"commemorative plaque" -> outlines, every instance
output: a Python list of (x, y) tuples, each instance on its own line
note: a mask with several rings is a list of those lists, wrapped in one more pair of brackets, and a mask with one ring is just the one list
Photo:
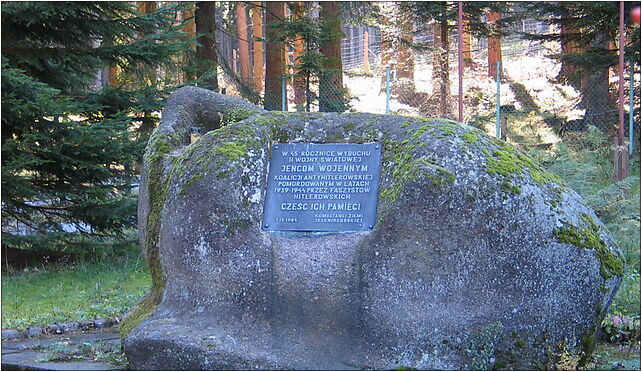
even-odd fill
[(275, 144), (272, 149), (272, 156), (269, 166), (267, 191), (263, 217), (263, 229), (270, 231), (341, 232), (372, 230), (376, 221), (377, 202), (381, 164), (381, 146), (378, 142), (369, 144)]

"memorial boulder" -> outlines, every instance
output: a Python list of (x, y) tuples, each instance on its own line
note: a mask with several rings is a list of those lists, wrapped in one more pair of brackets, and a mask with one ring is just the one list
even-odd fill
[[(160, 126), (153, 133), (146, 149), (139, 201), (139, 226), (142, 246), (153, 275), (152, 292), (127, 314), (121, 325), (126, 355), (133, 369), (393, 369), (399, 367), (437, 369), (541, 368), (553, 365), (562, 354), (574, 354), (584, 363), (595, 345), (598, 326), (622, 279), (623, 257), (592, 210), (556, 176), (548, 172), (521, 151), (474, 128), (448, 120), (373, 114), (297, 113), (268, 112), (235, 98), (188, 86), (177, 91), (168, 100)], [(206, 132), (190, 145), (190, 133), (195, 126)]]

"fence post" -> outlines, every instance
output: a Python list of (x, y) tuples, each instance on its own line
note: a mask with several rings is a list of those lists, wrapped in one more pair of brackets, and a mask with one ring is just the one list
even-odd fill
[(634, 64), (632, 60), (630, 63), (630, 77), (629, 111), (629, 154), (633, 154), (634, 150), (634, 72)]
[(616, 183), (628, 177), (629, 165), (629, 161), (628, 157), (629, 153), (624, 140), (624, 83), (623, 79), (624, 73), (624, 50), (625, 38), (624, 15), (624, 2), (620, 0), (619, 5), (620, 10), (619, 19), (619, 56), (618, 73), (619, 77), (618, 88), (618, 129), (617, 134), (614, 139), (614, 182)]
[(281, 86), (281, 93), (282, 97), (281, 104), (281, 111), (287, 111), (287, 95), (286, 74), (282, 74), (281, 79), (282, 77)]
[(386, 114), (390, 113), (390, 66), (386, 67)]
[(458, 0), (458, 86), (459, 90), (458, 97), (458, 119), (460, 123), (463, 123), (463, 74), (464, 70), (463, 57), (463, 2)]
[(496, 63), (497, 67), (496, 68), (496, 138), (500, 138), (501, 134), (500, 129), (501, 131), (500, 116), (500, 96), (501, 74), (501, 62), (499, 59)]

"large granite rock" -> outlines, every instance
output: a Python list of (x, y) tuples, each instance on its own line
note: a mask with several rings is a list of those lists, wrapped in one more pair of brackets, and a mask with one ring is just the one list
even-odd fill
[[(148, 144), (141, 188), (139, 218), (141, 241), (152, 271), (154, 286), (150, 295), (129, 313), (121, 325), (126, 355), (134, 369), (391, 369), (402, 366), (421, 369), (549, 368), (561, 354), (573, 354), (585, 361), (595, 345), (597, 327), (621, 281), (623, 258), (599, 220), (578, 195), (520, 151), (473, 128), (445, 120), (383, 115), (266, 112), (240, 100), (189, 87), (177, 91), (168, 101), (162, 121)], [(261, 221), (271, 146), (275, 143), (364, 143), (381, 142), (383, 154), (377, 223), (372, 231), (342, 234), (298, 233), (273, 233), (262, 230)], [(214, 128), (190, 146), (188, 142), (190, 127)]]

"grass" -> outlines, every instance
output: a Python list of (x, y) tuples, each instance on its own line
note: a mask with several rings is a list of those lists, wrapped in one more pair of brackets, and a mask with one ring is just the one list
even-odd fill
[(151, 278), (143, 258), (140, 254), (131, 254), (120, 259), (113, 261), (80, 262), (71, 264), (34, 268), (26, 272), (16, 272), (2, 275), (2, 301), (1, 306), (2, 312), (1, 329), (25, 329), (30, 326), (51, 324), (99, 318), (120, 316), (148, 292), (151, 286)]
[(639, 349), (631, 348), (626, 346), (618, 345), (601, 344), (594, 350), (592, 363), (590, 363), (587, 369), (590, 370), (641, 370), (639, 351)]
[(128, 367), (126, 359), (121, 349), (112, 343), (103, 341), (75, 343), (63, 338), (61, 341), (55, 342), (43, 347), (37, 347), (33, 349), (44, 353), (41, 357), (36, 360), (36, 362), (61, 362), (76, 361), (80, 360), (85, 361), (96, 361), (109, 363), (117, 368), (124, 369)]

